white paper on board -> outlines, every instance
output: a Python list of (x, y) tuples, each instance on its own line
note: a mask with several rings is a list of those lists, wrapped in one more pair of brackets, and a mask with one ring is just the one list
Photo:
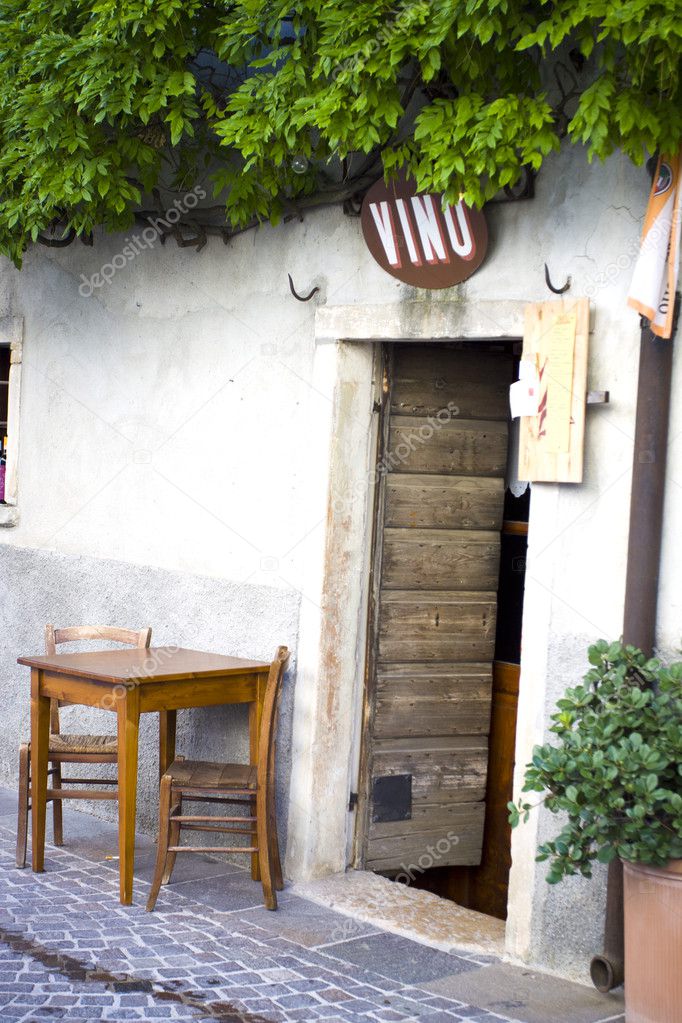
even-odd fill
[(525, 359), (521, 359), (519, 363), (519, 372), (518, 377), (520, 381), (522, 380), (535, 379), (538, 375), (537, 365), (535, 360)]
[(516, 418), (522, 416), (537, 416), (539, 412), (540, 392), (540, 381), (536, 371), (534, 375), (514, 382), (510, 387), (510, 401), (511, 417)]

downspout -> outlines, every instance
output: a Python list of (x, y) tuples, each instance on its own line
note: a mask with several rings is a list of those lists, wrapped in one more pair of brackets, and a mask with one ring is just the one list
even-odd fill
[[(662, 339), (653, 334), (647, 320), (642, 321), (632, 479), (623, 632), (623, 643), (638, 647), (650, 656), (654, 652), (661, 550), (674, 338), (679, 314), (680, 296), (678, 292), (671, 339)], [(590, 967), (592, 982), (599, 991), (606, 992), (621, 985), (624, 979), (623, 902), (623, 872), (621, 860), (615, 859), (609, 864), (603, 953), (593, 956)]]

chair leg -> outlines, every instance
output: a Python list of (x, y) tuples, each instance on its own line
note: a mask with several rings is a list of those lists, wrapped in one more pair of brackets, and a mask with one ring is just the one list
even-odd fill
[[(262, 878), (262, 874), (260, 864), (260, 859), (258, 855), (251, 855), (251, 877), (253, 881), (260, 882)], [(256, 823), (253, 822), (251, 832), (251, 844), (258, 847), (258, 832)], [(255, 803), (251, 803), (251, 815), (254, 815), (255, 811)]]
[(256, 804), (258, 847), (261, 878), (265, 907), (269, 910), (277, 910), (276, 892), (273, 883), (273, 873), (271, 843), (269, 832), (268, 808), (267, 791), (262, 787), (257, 793)]
[(161, 778), (160, 787), (159, 810), (159, 830), (157, 844), (157, 854), (154, 874), (151, 888), (146, 908), (150, 913), (155, 907), (165, 870), (169, 840), (172, 779), (169, 775), (165, 775)]
[[(171, 803), (170, 812), (169, 835), (169, 844), (173, 846), (178, 845), (180, 840), (180, 833), (181, 825), (173, 818), (173, 812), (177, 809), (181, 814), (182, 810), (182, 796), (181, 794)], [(166, 856), (165, 868), (162, 876), (161, 885), (168, 885), (175, 864), (177, 853), (173, 852), (168, 852)]]
[(30, 778), (30, 748), (28, 743), (21, 743), (19, 754), (19, 777), (16, 863), (17, 868), (24, 868), (26, 864), (29, 800)]
[(276, 889), (280, 891), (284, 889), (284, 884), (280, 853), (275, 800), (274, 792), (269, 792), (267, 801), (268, 805), (267, 817), (268, 819), (268, 828), (270, 843), (270, 852), (274, 885)]
[[(63, 801), (59, 798), (53, 797), (53, 837), (55, 846), (63, 846), (63, 828), (62, 805)], [(57, 763), (52, 765), (54, 770), (52, 778), (52, 788), (57, 789), (62, 787), (61, 765)]]
[(270, 844), (270, 850), (273, 879), (276, 890), (284, 890), (284, 884), (279, 845), (276, 812), (276, 785), (275, 762), (275, 748), (273, 743), (269, 751), (266, 775), (266, 800), (268, 829)]

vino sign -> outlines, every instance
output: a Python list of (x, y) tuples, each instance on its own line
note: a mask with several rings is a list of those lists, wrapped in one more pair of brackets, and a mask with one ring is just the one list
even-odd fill
[(373, 257), (385, 271), (403, 282), (419, 288), (440, 289), (458, 284), (470, 277), (482, 263), (487, 249), (487, 225), (482, 211), (467, 207), (461, 202), (442, 209), (442, 195), (418, 193), (415, 182), (403, 176), (386, 184), (382, 179), (374, 184), (365, 196), (361, 212), (361, 222), (364, 238)]

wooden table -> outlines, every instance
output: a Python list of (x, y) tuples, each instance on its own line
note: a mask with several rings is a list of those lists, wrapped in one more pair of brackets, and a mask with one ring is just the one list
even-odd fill
[[(178, 709), (249, 702), (250, 762), (257, 763), (259, 728), (269, 667), (267, 663), (172, 647), (144, 648), (18, 658), (18, 663), (31, 667), (32, 868), (34, 872), (44, 871), (44, 859), (50, 708), (50, 698), (109, 710), (117, 714), (120, 900), (125, 906), (132, 903), (137, 783), (139, 720), (141, 713), (156, 712), (160, 715), (159, 764), (161, 775), (175, 757), (176, 713)], [(252, 875), (259, 879), (258, 860), (252, 857)]]

